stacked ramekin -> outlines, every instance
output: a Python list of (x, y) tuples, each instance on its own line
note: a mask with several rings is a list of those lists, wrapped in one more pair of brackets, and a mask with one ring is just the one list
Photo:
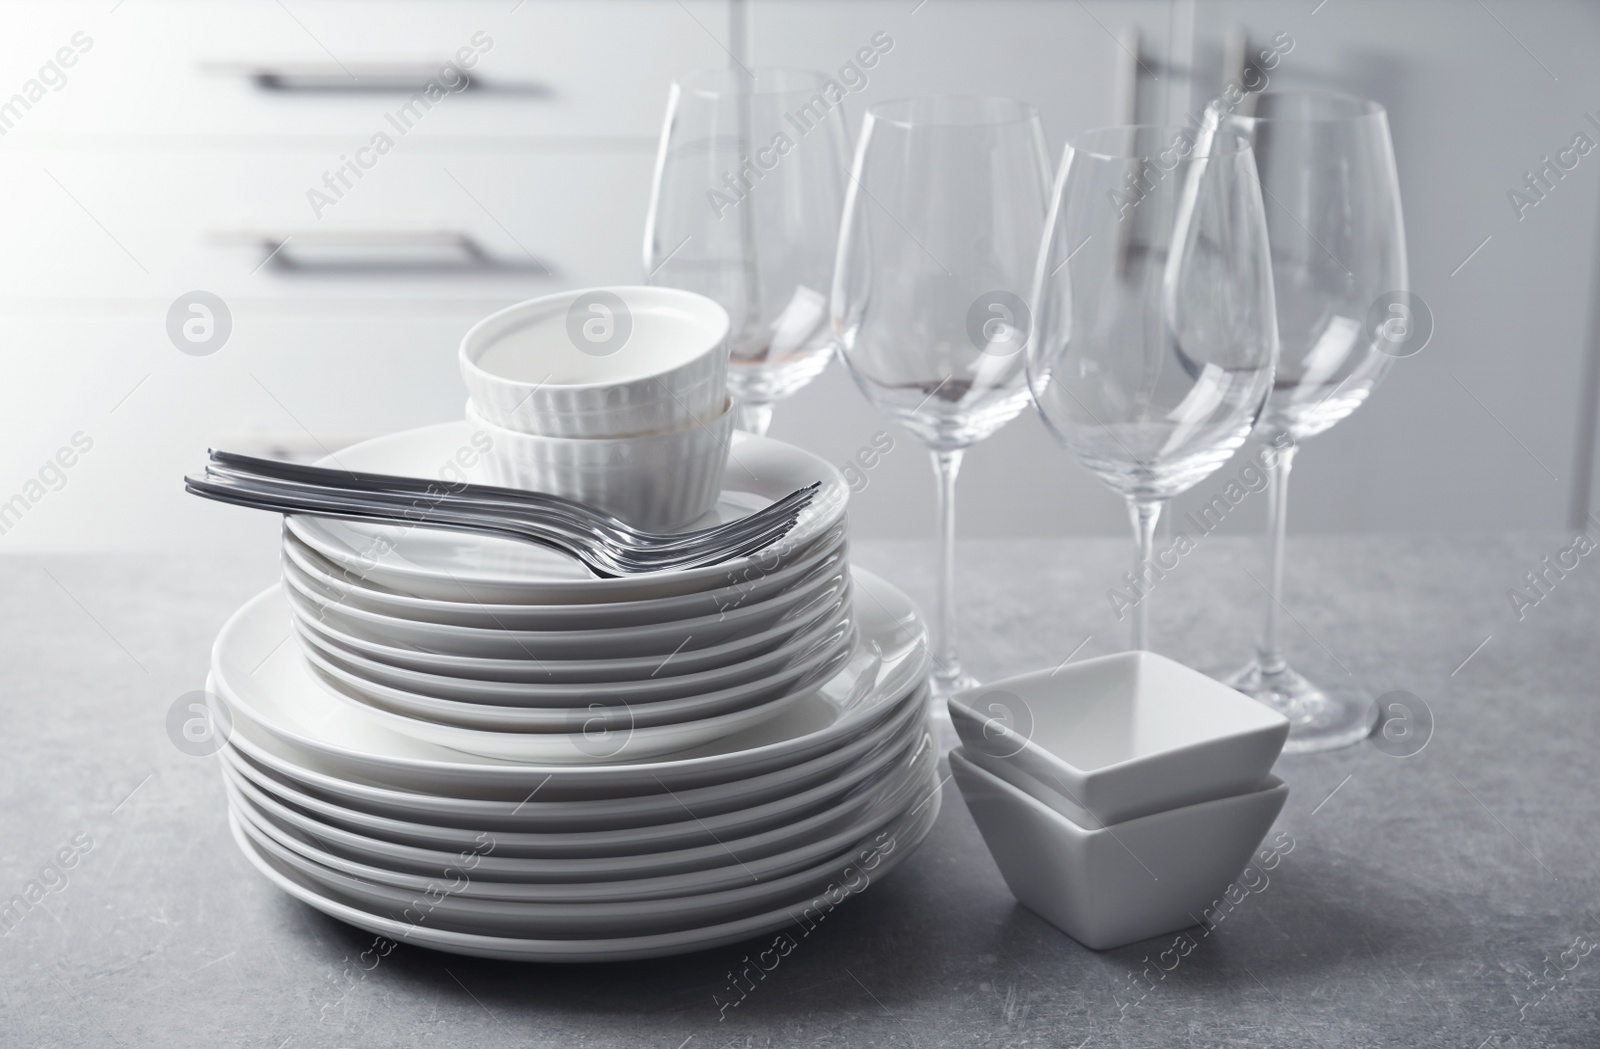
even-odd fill
[(466, 332), (459, 351), (461, 372), (469, 393), (467, 422), (489, 438), (488, 464), (495, 483), (565, 496), (597, 506), (642, 529), (679, 531), (712, 509), (720, 492), (735, 412), (726, 389), (729, 323), (727, 312), (712, 299), (673, 288), (620, 286), (565, 292), (523, 302), (491, 315)]

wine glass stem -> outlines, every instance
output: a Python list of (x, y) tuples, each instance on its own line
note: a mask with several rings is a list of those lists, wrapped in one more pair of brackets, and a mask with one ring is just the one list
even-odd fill
[(1296, 446), (1291, 445), (1277, 449), (1277, 455), (1270, 472), (1268, 537), (1270, 596), (1265, 615), (1262, 636), (1258, 647), (1257, 663), (1264, 674), (1280, 674), (1287, 666), (1279, 646), (1279, 613), (1284, 582), (1288, 484)]
[(738, 401), (736, 423), (739, 430), (761, 436), (766, 435), (771, 422), (773, 411), (773, 402), (757, 402), (741, 399)]
[(965, 449), (931, 451), (937, 480), (939, 557), (933, 656), (935, 676), (953, 682), (961, 676), (961, 670), (956, 649), (954, 599), (955, 577), (955, 492), (957, 480)]
[(1138, 598), (1131, 610), (1132, 620), (1132, 650), (1147, 649), (1148, 605), (1148, 588), (1154, 583), (1154, 533), (1163, 505), (1162, 500), (1130, 498), (1128, 502), (1130, 518), (1134, 528), (1136, 544), (1136, 559), (1133, 572), (1133, 590)]

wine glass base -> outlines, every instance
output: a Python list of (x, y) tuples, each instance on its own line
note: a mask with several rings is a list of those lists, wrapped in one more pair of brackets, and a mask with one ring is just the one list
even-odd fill
[(951, 695), (978, 686), (979, 680), (959, 668), (955, 668), (950, 674), (937, 669), (930, 673), (929, 679), (933, 697), (942, 701)]
[(957, 667), (954, 674), (942, 674), (938, 669), (929, 674), (930, 690), (928, 701), (929, 723), (938, 742), (941, 756), (960, 744), (949, 711), (947, 699), (951, 695), (979, 685), (977, 678), (962, 671)]
[(1283, 714), (1292, 723), (1283, 753), (1309, 753), (1337, 749), (1358, 743), (1370, 734), (1376, 722), (1377, 709), (1369, 696), (1357, 687), (1319, 687), (1289, 667), (1268, 674), (1255, 660), (1245, 667), (1220, 679), (1226, 684)]

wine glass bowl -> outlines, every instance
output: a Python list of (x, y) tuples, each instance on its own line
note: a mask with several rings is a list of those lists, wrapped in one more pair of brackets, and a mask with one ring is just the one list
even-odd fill
[(1042, 130), (1034, 107), (1008, 99), (975, 97), (923, 97), (880, 103), (867, 113), (841, 225), (834, 289), (834, 328), (853, 377), (871, 403), (934, 448), (962, 448), (985, 438), (1022, 411), (1027, 403), (1022, 351), (1031, 325), (1025, 299), (1042, 226), (1049, 175)]
[[(1149, 561), (1152, 533), (1162, 503), (1215, 471), (1248, 439), (1271, 389), (1277, 342), (1263, 203), (1248, 139), (1211, 121), (1196, 127), (1131, 126), (1088, 131), (1068, 144), (1055, 188), (1048, 232), (1039, 253), (1032, 296), (1035, 327), (1027, 352), (1029, 387), (1047, 426), (1085, 467), (1128, 500), (1139, 546), (1136, 573)], [(1145, 605), (1134, 608), (1134, 648), (1145, 645)]]
[(1373, 101), (1332, 93), (1266, 93), (1258, 96), (1253, 115), (1228, 117), (1228, 126), (1251, 138), (1267, 205), (1281, 352), (1274, 391), (1263, 417), (1263, 428), (1301, 440), (1325, 431), (1359, 407), (1395, 361), (1381, 329), (1392, 315), (1372, 308), (1387, 294), (1406, 291), (1408, 266), (1386, 110)]
[(825, 98), (826, 75), (807, 70), (735, 68), (692, 72), (673, 81), (657, 158), (645, 233), (644, 262), (647, 282), (696, 291), (720, 303), (731, 315), (729, 387), (740, 407), (742, 428), (764, 433), (774, 402), (791, 395), (825, 369), (834, 347), (827, 305), (848, 154), (842, 110)]

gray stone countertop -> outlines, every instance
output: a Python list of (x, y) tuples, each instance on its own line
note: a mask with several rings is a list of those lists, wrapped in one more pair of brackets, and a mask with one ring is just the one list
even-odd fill
[[(1403, 689), (1426, 702), (1435, 726), (1422, 752), (1398, 758), (1369, 745), (1278, 762), (1292, 793), (1277, 826), (1296, 847), (1168, 972), (1153, 968), (1170, 937), (1098, 954), (1081, 947), (1012, 900), (952, 783), (932, 838), (901, 868), (831, 915), (730, 1009), (727, 978), (752, 944), (659, 961), (589, 966), (488, 963), (401, 945), (369, 970), (358, 962), (373, 940), (281, 894), (248, 865), (229, 838), (216, 759), (186, 756), (168, 739), (167, 712), (182, 694), (202, 687), (210, 640), (231, 609), (275, 577), (273, 551), (249, 544), (236, 553), (3, 556), (0, 568), (0, 900), (18, 892), (64, 848), (76, 854), (64, 880), (0, 939), (0, 1045), (9, 1046), (579, 1046), (1082, 1046), (1461, 1047), (1600, 1046), (1600, 955), (1582, 957), (1574, 942), (1600, 942), (1600, 567), (1586, 558), (1518, 618), (1507, 593), (1571, 541), (1553, 534), (1500, 537), (1302, 537), (1293, 541), (1286, 638), (1297, 665), (1310, 674), (1355, 681), (1376, 695)], [(986, 680), (1122, 648), (1127, 637), (1105, 594), (1125, 569), (1130, 541), (1079, 539), (969, 543), (960, 550), (962, 648), (970, 668)], [(1256, 543), (1211, 536), (1155, 589), (1153, 647), (1203, 669), (1244, 659), (1265, 599)], [(931, 546), (859, 542), (852, 556), (925, 604), (931, 593)]]

